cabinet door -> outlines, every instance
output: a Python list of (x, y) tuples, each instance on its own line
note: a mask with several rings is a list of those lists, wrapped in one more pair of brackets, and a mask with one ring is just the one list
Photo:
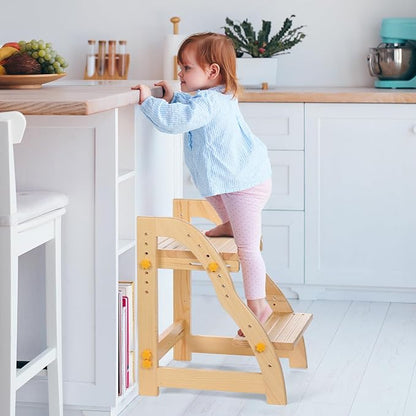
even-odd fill
[(304, 151), (269, 151), (269, 156), (272, 168), (272, 194), (266, 206), (266, 209), (291, 210), (304, 210)]
[(278, 211), (263, 211), (263, 255), (266, 265), (266, 269), (271, 278), (278, 283), (304, 284), (304, 212)]
[(334, 104), (328, 105), (308, 104), (305, 109), (306, 121), (305, 156), (306, 190), (305, 205), (306, 283), (384, 287), (416, 287), (416, 136), (416, 105), (399, 104)]
[(302, 150), (304, 147), (304, 103), (241, 103), (240, 106), (241, 111), (246, 121), (255, 135), (259, 137), (266, 145), (269, 150)]

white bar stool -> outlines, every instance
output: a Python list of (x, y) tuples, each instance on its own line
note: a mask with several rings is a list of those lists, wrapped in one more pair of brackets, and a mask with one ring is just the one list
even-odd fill
[[(63, 416), (62, 379), (61, 283), (61, 219), (68, 201), (67, 196), (59, 193), (40, 191), (16, 192), (13, 145), (21, 142), (26, 126), (26, 119), (20, 112), (0, 112), (0, 338), (0, 416), (14, 416), (16, 411), (16, 391), (47, 366), (49, 406), (49, 416)], [(22, 368), (16, 371), (17, 351), (18, 271), (18, 257), (23, 254), (45, 243), (46, 320), (47, 348)]]

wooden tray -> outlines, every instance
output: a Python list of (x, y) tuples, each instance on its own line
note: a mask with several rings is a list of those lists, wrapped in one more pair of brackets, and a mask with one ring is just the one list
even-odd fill
[(0, 89), (32, 89), (41, 88), (42, 85), (56, 80), (65, 76), (67, 74), (63, 73), (61, 74), (47, 74), (25, 75), (0, 75)]

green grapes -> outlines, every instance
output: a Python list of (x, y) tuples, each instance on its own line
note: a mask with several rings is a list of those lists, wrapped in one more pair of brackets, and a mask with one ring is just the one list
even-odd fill
[(57, 53), (53, 48), (52, 43), (47, 43), (42, 40), (33, 39), (30, 41), (20, 41), (19, 43), (21, 52), (29, 55), (38, 61), (41, 66), (42, 73), (51, 74), (55, 73), (60, 74), (65, 72), (65, 69), (68, 65), (64, 58)]

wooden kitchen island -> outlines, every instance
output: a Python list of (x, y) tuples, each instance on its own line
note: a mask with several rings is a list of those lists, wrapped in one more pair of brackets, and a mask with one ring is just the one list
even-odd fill
[[(53, 83), (34, 90), (0, 90), (0, 111), (20, 111), (27, 117), (27, 128), (21, 145), (15, 146), (17, 181), (19, 190), (34, 189), (59, 191), (68, 195), (69, 201), (67, 212), (63, 219), (62, 239), (63, 347), (64, 403), (66, 414), (77, 416), (117, 415), (137, 394), (137, 377), (122, 396), (118, 396), (118, 281), (136, 283), (136, 215), (171, 215), (171, 199), (181, 195), (182, 157), (181, 138), (176, 136), (168, 138), (155, 130), (143, 117), (137, 105), (139, 93), (129, 88), (139, 81), (111, 82), (71, 81), (67, 83)], [(34, 250), (21, 258), (19, 281), (19, 315), (18, 360), (30, 360), (45, 344), (43, 272), (44, 266), (40, 261), (40, 252)], [(18, 391), (18, 405), (22, 415), (45, 415), (47, 398), (46, 377), (38, 377)], [(137, 368), (136, 334), (132, 334), (132, 371), (135, 376)]]

